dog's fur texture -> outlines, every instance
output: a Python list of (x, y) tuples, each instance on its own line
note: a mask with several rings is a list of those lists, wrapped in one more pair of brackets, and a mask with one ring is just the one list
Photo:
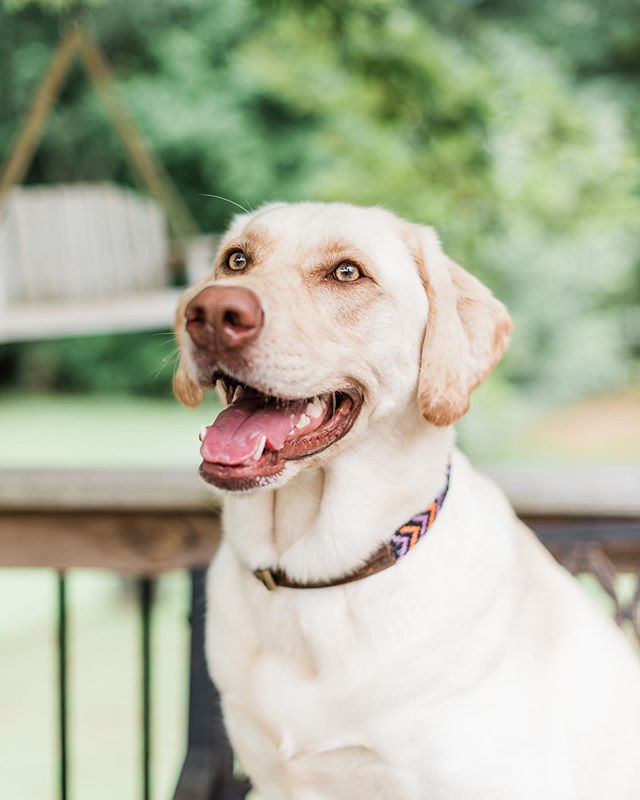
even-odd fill
[[(364, 398), (363, 409), (348, 436), (322, 453), (288, 465), (272, 487), (247, 493), (225, 493), (224, 539), (211, 567), (208, 584), (207, 656), (233, 746), (264, 800), (636, 800), (640, 795), (640, 666), (623, 636), (518, 520), (499, 489), (475, 471), (455, 448), (451, 424), (467, 410), (470, 392), (497, 363), (507, 345), (512, 325), (504, 308), (484, 286), (445, 255), (433, 230), (407, 223), (386, 211), (338, 204), (273, 204), (235, 219), (220, 249), (238, 245), (251, 252), (252, 267), (243, 275), (216, 273), (186, 293), (177, 317), (182, 360), (174, 386), (179, 399), (192, 406), (203, 396), (192, 345), (184, 330), (184, 306), (201, 288), (214, 282), (250, 287), (263, 305), (266, 325), (251, 349), (244, 381), (286, 396), (308, 397), (345, 386), (358, 387)], [(376, 576), (335, 588), (267, 590), (251, 573), (255, 568), (279, 567), (296, 581), (329, 580), (356, 570), (410, 516), (426, 506), (439, 492), (452, 451), (451, 489), (434, 528), (404, 560)], [(369, 278), (350, 286), (324, 280), (331, 267), (345, 258), (362, 265)]]

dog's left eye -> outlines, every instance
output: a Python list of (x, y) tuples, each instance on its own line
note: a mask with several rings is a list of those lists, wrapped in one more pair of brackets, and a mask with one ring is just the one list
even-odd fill
[(236, 271), (240, 271), (246, 268), (248, 262), (248, 258), (243, 251), (239, 250), (234, 252), (229, 256), (227, 260), (227, 264), (229, 268)]
[(333, 272), (332, 274), (335, 279), (341, 282), (350, 282), (357, 281), (362, 275), (359, 269), (353, 264), (349, 262), (342, 262)]

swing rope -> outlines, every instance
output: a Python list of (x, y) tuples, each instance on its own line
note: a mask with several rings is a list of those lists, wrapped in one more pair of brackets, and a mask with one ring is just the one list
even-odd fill
[(181, 240), (200, 235), (199, 227), (160, 160), (151, 151), (133, 120), (119, 94), (114, 76), (96, 41), (87, 30), (76, 24), (62, 38), (47, 70), (40, 82), (33, 101), (0, 174), (0, 211), (12, 188), (23, 181), (42, 136), (45, 124), (58, 98), (75, 56), (79, 54), (81, 63), (89, 79), (100, 98), (107, 116), (119, 139), (138, 185), (149, 193), (163, 209), (174, 238)]

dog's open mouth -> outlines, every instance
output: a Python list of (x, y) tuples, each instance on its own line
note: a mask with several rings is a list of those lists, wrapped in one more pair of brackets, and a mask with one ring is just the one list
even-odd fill
[(218, 372), (213, 375), (213, 384), (220, 380), (228, 403), (212, 424), (201, 431), (201, 453), (203, 461), (199, 472), (206, 481), (224, 489), (243, 490), (265, 485), (282, 471), (287, 461), (305, 458), (326, 449), (344, 436), (351, 428), (361, 408), (362, 398), (355, 392), (339, 391), (302, 399), (285, 399), (263, 393), (224, 374)]

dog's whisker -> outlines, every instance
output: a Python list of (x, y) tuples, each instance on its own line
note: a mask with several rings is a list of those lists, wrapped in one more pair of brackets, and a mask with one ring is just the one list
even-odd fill
[(215, 194), (201, 193), (200, 196), (205, 197), (222, 200), (230, 204), (235, 206), (240, 209), (246, 213), (252, 213), (242, 205), (229, 198)]
[(167, 366), (172, 364), (172, 362), (176, 362), (180, 354), (178, 350), (168, 355), (162, 359), (159, 366), (152, 374), (154, 380), (158, 378), (161, 373)]

